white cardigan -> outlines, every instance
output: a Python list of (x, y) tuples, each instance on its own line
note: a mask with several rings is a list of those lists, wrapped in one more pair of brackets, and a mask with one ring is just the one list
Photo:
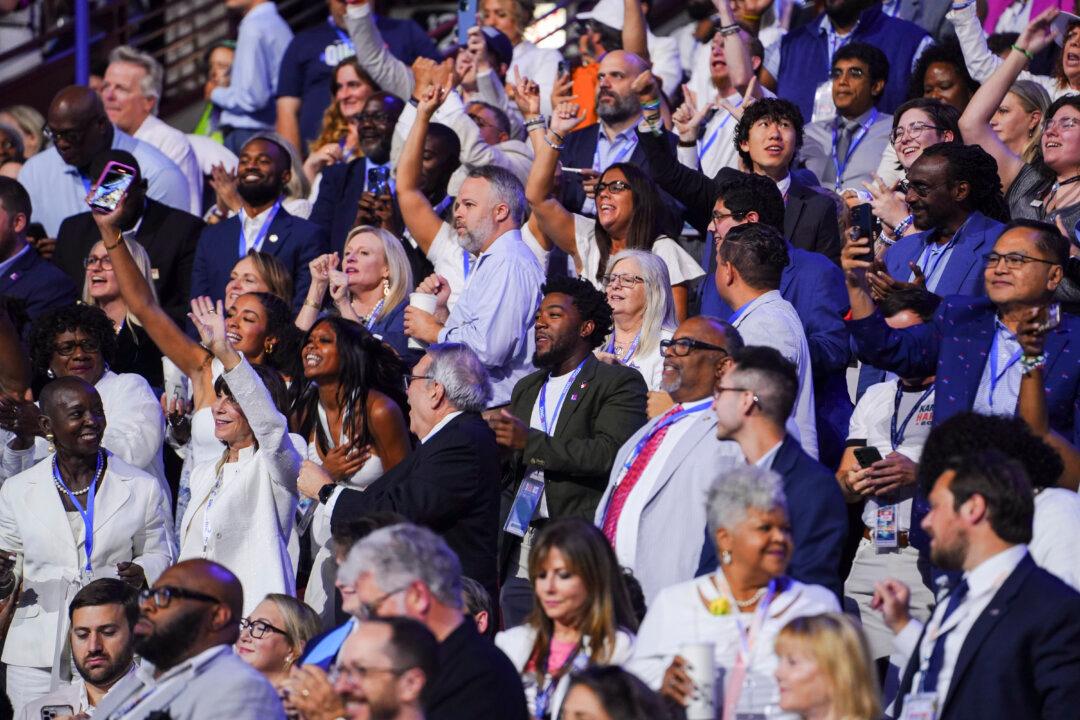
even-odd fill
[[(496, 635), (495, 644), (512, 662), (519, 673), (526, 680), (524, 669), (531, 655), (536, 639), (536, 630), (530, 625), (525, 624), (500, 632)], [(618, 630), (616, 637), (615, 648), (608, 665), (620, 665), (626, 662), (632, 654), (635, 640), (633, 635), (623, 630)], [(569, 687), (570, 674), (566, 673), (560, 680), (551, 699), (550, 717), (558, 718), (561, 706)], [(525, 683), (525, 688), (530, 718), (535, 715), (536, 683)], [(586, 636), (583, 640), (583, 647), (586, 654), (590, 652), (590, 639)]]
[[(7, 480), (0, 489), (0, 549), (17, 552), (16, 574), (22, 574), (23, 588), (3, 650), (3, 662), (16, 666), (49, 667), (53, 664), (57, 638), (65, 634), (61, 626), (67, 624), (67, 606), (79, 587), (75, 584), (86, 562), (83, 538), (75, 539), (52, 475), (52, 454), (29, 469)], [(109, 452), (107, 469), (96, 493), (94, 519), (92, 565), (94, 577), (117, 577), (116, 565), (123, 561), (141, 565), (150, 584), (174, 561), (159, 482), (143, 471), (133, 467)]]
[(254, 433), (258, 445), (241, 450), (237, 461), (223, 466), (223, 480), (209, 511), (210, 534), (204, 554), (204, 522), (192, 523), (195, 516), (204, 517), (205, 507), (217, 480), (217, 459), (199, 463), (190, 475), (191, 499), (181, 524), (180, 559), (205, 558), (223, 564), (240, 579), (244, 592), (244, 614), (248, 614), (268, 593), (282, 593), (295, 596), (295, 575), (288, 547), (295, 537), (295, 513), (298, 501), (297, 478), (302, 458), (288, 435), (286, 418), (276, 409), (266, 386), (244, 358), (238, 365), (223, 375)]

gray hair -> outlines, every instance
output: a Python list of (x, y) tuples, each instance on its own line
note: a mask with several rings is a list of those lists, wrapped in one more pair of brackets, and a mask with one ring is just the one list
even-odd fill
[(642, 336), (641, 343), (637, 351), (638, 357), (647, 357), (659, 353), (659, 345), (662, 330), (674, 331), (677, 325), (669, 273), (665, 261), (650, 251), (640, 250), (624, 250), (609, 258), (605, 273), (610, 274), (617, 263), (623, 260), (635, 260), (639, 266), (645, 282), (645, 308), (642, 326)]
[(507, 169), (494, 165), (487, 165), (470, 169), (467, 177), (483, 179), (488, 181), (495, 204), (503, 204), (507, 205), (514, 224), (520, 227), (524, 220), (527, 206), (523, 186), (520, 180)]
[[(162, 66), (153, 56), (127, 45), (122, 45), (115, 48), (109, 55), (109, 64), (121, 62), (131, 64), (141, 67), (145, 74), (140, 84), (140, 91), (144, 97), (153, 98), (157, 101), (162, 97), (163, 91), (164, 71)], [(155, 101), (154, 113), (158, 110), (158, 105)]]
[(385, 592), (404, 588), (416, 581), (422, 582), (442, 605), (457, 609), (462, 609), (462, 571), (459, 559), (440, 536), (428, 529), (408, 523), (401, 523), (376, 530), (357, 542), (350, 550), (345, 560), (338, 569), (337, 578), (343, 585), (354, 585), (362, 574), (370, 573), (381, 590)]
[(432, 358), (429, 373), (433, 381), (443, 385), (450, 404), (459, 411), (484, 411), (491, 399), (493, 394), (487, 370), (473, 350), (464, 344), (456, 343), (437, 343), (429, 346), (426, 353)]
[(782, 478), (776, 472), (751, 465), (745, 465), (733, 469), (720, 475), (709, 488), (707, 503), (707, 512), (710, 535), (714, 536), (719, 528), (724, 528), (731, 531), (745, 519), (750, 509), (769, 511), (775, 508), (780, 508), (787, 512), (787, 503), (782, 484)]

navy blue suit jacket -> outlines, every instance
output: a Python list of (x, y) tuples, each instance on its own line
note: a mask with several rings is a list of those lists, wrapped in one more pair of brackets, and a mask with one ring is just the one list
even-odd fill
[(0, 294), (23, 300), (26, 304), (26, 311), (31, 321), (45, 312), (56, 307), (73, 304), (77, 298), (77, 290), (71, 279), (61, 270), (53, 264), (43, 259), (31, 246), (0, 278)]
[(347, 235), (354, 226), (359, 202), (364, 190), (366, 178), (366, 159), (361, 157), (344, 164), (340, 163), (328, 167), (323, 170), (318, 195), (313, 207), (309, 220), (322, 228), (329, 238), (330, 251), (342, 253)]
[[(978, 718), (982, 720), (1013, 720), (1021, 718), (1064, 720), (1077, 718), (1080, 702), (1080, 594), (1053, 575), (1038, 567), (1029, 555), (1025, 557), (1001, 586), (975, 622), (962, 644), (947, 692), (938, 712), (939, 720)], [(911, 689), (919, 658), (917, 649), (903, 673), (895, 714), (900, 717), (904, 697)]]
[[(282, 207), (273, 219), (262, 246), (262, 251), (274, 256), (284, 264), (294, 281), (293, 307), (298, 310), (304, 301), (310, 281), (309, 262), (319, 255), (329, 252), (326, 235), (318, 225), (290, 214)], [(191, 297), (208, 296), (215, 300), (222, 299), (233, 267), (240, 259), (239, 244), (242, 230), (240, 216), (238, 215), (222, 222), (205, 228), (199, 238), (191, 279)]]

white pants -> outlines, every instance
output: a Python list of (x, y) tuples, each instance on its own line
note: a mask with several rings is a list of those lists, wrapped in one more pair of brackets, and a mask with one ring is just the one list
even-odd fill
[(845, 584), (845, 609), (858, 615), (868, 639), (873, 658), (889, 657), (893, 650), (893, 632), (885, 625), (880, 611), (870, 608), (875, 584), (887, 578), (894, 578), (906, 584), (911, 589), (910, 611), (912, 616), (925, 623), (929, 617), (934, 598), (932, 590), (926, 585), (918, 566), (919, 553), (915, 547), (877, 550), (871, 540), (864, 538), (860, 543), (848, 578)]
[(32, 667), (7, 665), (6, 670), (6, 691), (16, 717), (18, 717), (25, 706), (49, 693), (51, 688), (51, 669), (46, 667)]

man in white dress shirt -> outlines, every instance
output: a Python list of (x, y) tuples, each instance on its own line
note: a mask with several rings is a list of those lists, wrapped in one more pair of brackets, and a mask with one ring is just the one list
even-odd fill
[(156, 148), (177, 165), (186, 178), (191, 199), (189, 211), (196, 216), (202, 216), (203, 176), (193, 149), (185, 134), (167, 124), (157, 116), (158, 104), (162, 96), (164, 71), (161, 65), (150, 55), (125, 45), (114, 49), (110, 54), (101, 93), (107, 116), (120, 130)]
[(762, 345), (775, 348), (796, 367), (798, 378), (798, 392), (793, 413), (787, 423), (788, 432), (799, 441), (807, 454), (816, 459), (819, 453), (818, 448), (810, 354), (802, 323), (792, 305), (782, 298), (779, 291), (781, 275), (789, 259), (785, 241), (775, 229), (760, 223), (748, 223), (730, 229), (717, 250), (716, 284), (720, 297), (735, 311), (729, 319), (748, 345)]

